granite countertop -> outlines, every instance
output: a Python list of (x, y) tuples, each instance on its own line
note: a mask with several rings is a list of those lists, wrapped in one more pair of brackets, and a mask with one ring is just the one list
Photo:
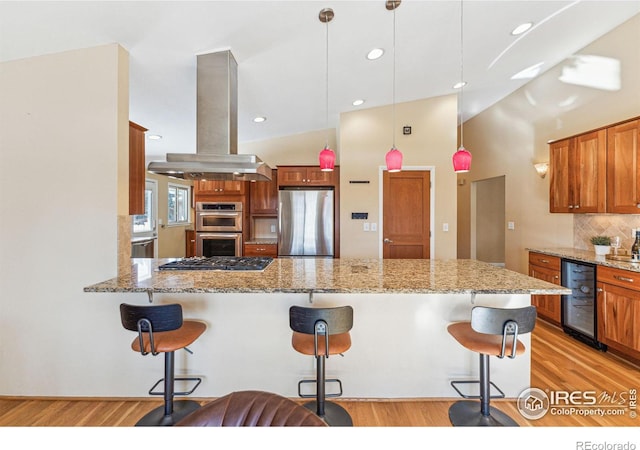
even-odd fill
[(277, 244), (277, 238), (253, 238), (255, 239), (248, 240), (244, 242), (245, 244), (264, 245), (269, 245), (273, 244), (273, 245)]
[(568, 259), (604, 266), (636, 272), (640, 272), (640, 263), (636, 262), (627, 262), (607, 259), (606, 256), (595, 255), (594, 251), (583, 250), (572, 248), (527, 248), (526, 250), (558, 257)]
[(133, 259), (131, 270), (112, 279), (86, 287), (84, 292), (213, 293), (363, 293), (480, 294), (569, 294), (568, 289), (512, 271), (474, 260), (341, 259), (323, 258), (276, 258), (263, 272), (217, 271), (158, 271), (157, 266), (176, 259)]

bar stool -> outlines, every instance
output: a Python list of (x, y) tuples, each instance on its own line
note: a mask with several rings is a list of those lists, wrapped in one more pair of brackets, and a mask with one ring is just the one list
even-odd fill
[[(347, 411), (339, 405), (326, 401), (326, 397), (338, 397), (342, 395), (342, 382), (338, 379), (326, 379), (325, 372), (325, 360), (331, 355), (342, 354), (351, 347), (351, 338), (349, 332), (353, 325), (353, 310), (351, 306), (346, 306), (326, 308), (312, 308), (296, 306), (292, 306), (289, 311), (290, 327), (293, 331), (292, 340), (292, 346), (298, 352), (307, 355), (313, 355), (316, 359), (316, 380), (301, 380), (298, 384), (298, 395), (303, 398), (310, 398), (315, 396), (316, 400), (305, 404), (306, 408), (312, 410), (328, 424), (334, 426), (352, 426), (353, 422)], [(300, 386), (305, 383), (316, 383), (316, 395), (302, 394)], [(337, 382), (339, 386), (339, 394), (326, 394), (326, 382)]]
[[(171, 426), (179, 420), (200, 407), (200, 403), (193, 401), (180, 401), (174, 402), (173, 397), (177, 395), (190, 395), (201, 382), (201, 378), (175, 378), (174, 370), (175, 350), (184, 349), (191, 353), (187, 347), (197, 339), (206, 329), (206, 325), (201, 322), (189, 320), (183, 321), (182, 308), (179, 304), (140, 306), (120, 304), (121, 321), (124, 328), (139, 333), (130, 346), (135, 351), (147, 356), (150, 352), (153, 356), (163, 353), (165, 357), (164, 378), (160, 379), (149, 391), (149, 395), (164, 395), (164, 405), (153, 410), (139, 420), (136, 426)], [(182, 392), (175, 392), (174, 385), (176, 380), (196, 382), (190, 391)], [(164, 392), (154, 392), (155, 388), (164, 381)]]
[[(477, 306), (471, 310), (471, 322), (461, 322), (450, 324), (446, 330), (462, 345), (472, 351), (479, 353), (479, 381), (452, 381), (451, 385), (462, 397), (479, 399), (479, 402), (465, 400), (454, 403), (449, 409), (449, 417), (453, 426), (518, 426), (516, 422), (505, 413), (490, 405), (490, 390), (493, 385), (501, 394), (492, 398), (502, 398), (505, 394), (490, 381), (489, 356), (496, 356), (501, 359), (507, 356), (512, 359), (526, 350), (524, 346), (517, 336), (533, 331), (535, 325), (537, 313), (534, 306), (512, 309), (496, 308)], [(479, 383), (480, 391), (478, 396), (465, 395), (455, 386), (462, 383)]]

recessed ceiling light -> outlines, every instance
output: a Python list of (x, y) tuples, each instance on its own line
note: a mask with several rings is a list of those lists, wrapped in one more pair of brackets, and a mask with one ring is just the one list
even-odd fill
[(365, 100), (361, 99), (356, 99), (358, 100), (354, 100), (352, 103), (353, 106), (359, 106), (365, 103)]
[(459, 82), (454, 85), (453, 86), (454, 89), (458, 89), (462, 88), (462, 87), (467, 85), (467, 82), (465, 81), (461, 81), (463, 82)]
[(252, 120), (256, 123), (261, 123), (266, 121), (266, 117), (264, 117), (260, 116), (262, 117), (257, 117)]
[(148, 135), (147, 138), (151, 140), (161, 140), (162, 138), (162, 136), (161, 135), (153, 134), (152, 135)]
[(511, 33), (511, 34), (515, 36), (522, 34), (527, 31), (533, 26), (533, 22), (529, 22), (518, 25)]
[(368, 53), (366, 57), (370, 60), (374, 60), (379, 58), (384, 54), (384, 50), (380, 48), (377, 48), (373, 49)]

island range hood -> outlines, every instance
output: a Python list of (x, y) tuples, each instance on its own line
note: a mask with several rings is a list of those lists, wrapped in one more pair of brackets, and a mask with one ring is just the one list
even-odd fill
[(197, 137), (195, 154), (173, 153), (166, 154), (166, 161), (154, 161), (149, 163), (148, 170), (153, 173), (191, 180), (215, 180), (270, 181), (272, 176), (272, 169), (255, 155), (237, 153), (237, 62), (229, 50), (197, 56)]

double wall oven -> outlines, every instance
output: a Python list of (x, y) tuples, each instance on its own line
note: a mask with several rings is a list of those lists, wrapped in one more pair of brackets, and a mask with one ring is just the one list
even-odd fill
[(242, 256), (242, 237), (243, 215), (242, 202), (196, 202), (196, 220), (195, 224), (196, 234), (196, 255), (205, 257), (216, 256)]

